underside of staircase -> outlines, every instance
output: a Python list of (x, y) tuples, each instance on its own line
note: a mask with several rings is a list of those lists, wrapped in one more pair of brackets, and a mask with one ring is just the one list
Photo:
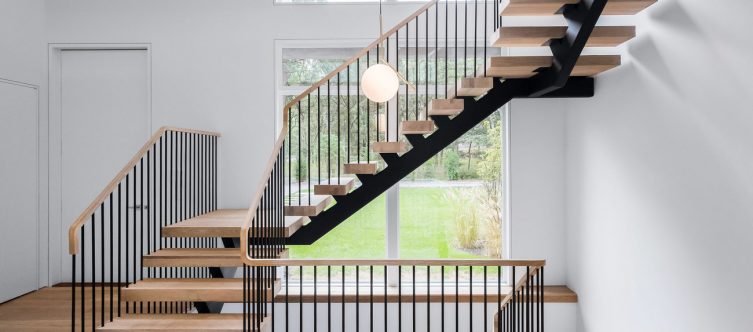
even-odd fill
[[(236, 276), (238, 268), (249, 269), (243, 259), (288, 259), (288, 250), (268, 249), (288, 245), (307, 245), (315, 242), (512, 100), (518, 98), (588, 98), (594, 95), (594, 77), (621, 65), (621, 56), (612, 54), (580, 55), (585, 47), (613, 48), (622, 45), (636, 37), (635, 26), (597, 26), (597, 20), (603, 15), (633, 15), (652, 5), (656, 0), (505, 0), (498, 4), (498, 16), (542, 16), (563, 15), (568, 26), (500, 26), (488, 39), (489, 47), (550, 47), (552, 55), (487, 56), (473, 74), (450, 83), (449, 93), (429, 101), (424, 118), (401, 119), (394, 139), (370, 143), (370, 152), (382, 160), (346, 160), (338, 165), (337, 177), (317, 181), (310, 192), (294, 193), (288, 188), (288, 195), (262, 201), (253, 209), (218, 209), (216, 203), (215, 156), (210, 153), (206, 163), (201, 159), (180, 166), (182, 155), (191, 157), (192, 141), (197, 145), (194, 156), (213, 151), (214, 136), (210, 133), (166, 129), (150, 141), (116, 181), (96, 200), (71, 229), (71, 252), (73, 256), (74, 286), (73, 319), (76, 330), (76, 273), (80, 267), (83, 280), (86, 276), (84, 266), (77, 265), (76, 254), (80, 255), (82, 265), (85, 257), (86, 243), (84, 225), (90, 220), (91, 238), (100, 232), (105, 237), (105, 207), (109, 196), (110, 234), (112, 238), (113, 197), (129, 202), (128, 184), (133, 181), (133, 202), (137, 202), (135, 191), (137, 174), (143, 177), (157, 176), (160, 170), (187, 167), (175, 176), (159, 175), (159, 182), (173, 188), (172, 180), (183, 183), (196, 192), (194, 205), (177, 203), (186, 196), (158, 194), (165, 207), (155, 211), (141, 211), (141, 232), (157, 238), (149, 243), (145, 254), (138, 256), (134, 247), (132, 279), (126, 272), (124, 281), (118, 280), (117, 297), (118, 312), (106, 321), (103, 302), (101, 324), (95, 320), (92, 326), (101, 331), (217, 331), (272, 331), (271, 316), (268, 312), (236, 313), (222, 313), (224, 303), (271, 303), (285, 282), (275, 273)], [(284, 208), (272, 218), (280, 222), (257, 223), (245, 230), (244, 224), (273, 209), (273, 200), (284, 200)], [(244, 231), (248, 231), (250, 256), (241, 248)], [(493, 318), (495, 331), (505, 312), (501, 310)], [(102, 215), (102, 226), (96, 230), (95, 215), (100, 210)], [(183, 177), (195, 170), (198, 185)], [(136, 278), (136, 264), (150, 272)], [(105, 274), (103, 257), (92, 256), (92, 264), (100, 257), (103, 279)], [(132, 227), (135, 241), (137, 215), (134, 211)], [(272, 192), (271, 188), (263, 187), (259, 197)], [(84, 319), (85, 304), (81, 301), (81, 324)], [(427, 7), (445, 5), (432, 1)], [(82, 279), (82, 283), (80, 297), (86, 296)], [(126, 234), (130, 228), (126, 215)], [(284, 156), (273, 157), (280, 163)], [(98, 296), (92, 287), (91, 296)], [(129, 250), (126, 244), (126, 263)]]

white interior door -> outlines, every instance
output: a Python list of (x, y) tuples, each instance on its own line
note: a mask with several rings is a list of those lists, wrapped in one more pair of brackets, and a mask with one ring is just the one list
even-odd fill
[(37, 289), (38, 281), (38, 192), (37, 131), (38, 93), (36, 88), (7, 82), (0, 80), (0, 157), (0, 220), (0, 303)]
[[(150, 135), (150, 115), (148, 54), (146, 50), (62, 50), (60, 63), (61, 111), (61, 200), (62, 234), (67, 235), (67, 229), (83, 210), (142, 146)], [(66, 236), (62, 242), (63, 263), (71, 261), (67, 250), (68, 240)], [(70, 264), (63, 264), (63, 277), (68, 279), (70, 275)]]

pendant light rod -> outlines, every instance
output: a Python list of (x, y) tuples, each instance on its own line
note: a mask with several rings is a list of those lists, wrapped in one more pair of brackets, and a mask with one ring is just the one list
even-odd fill
[[(412, 92), (416, 92), (416, 88), (415, 85), (408, 81), (406, 77), (397, 70), (397, 68), (387, 61), (382, 53), (385, 52), (384, 41), (383, 39), (380, 43), (381, 45), (380, 51), (378, 55), (378, 62), (388, 66), (394, 71), (402, 83), (406, 85), (408, 89)], [(383, 37), (383, 21), (382, 0), (379, 0), (379, 38)]]

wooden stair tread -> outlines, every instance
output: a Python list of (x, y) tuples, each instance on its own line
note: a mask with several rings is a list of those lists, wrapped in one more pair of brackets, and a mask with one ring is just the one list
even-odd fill
[[(184, 279), (144, 279), (130, 285), (126, 288), (121, 289), (123, 301), (190, 301), (236, 303), (241, 303), (243, 300), (243, 278), (237, 278)], [(280, 280), (275, 278), (274, 289), (270, 288), (266, 290), (269, 297), (278, 292), (280, 285)]]
[[(239, 248), (163, 248), (143, 257), (143, 267), (239, 267), (243, 266), (241, 259), (241, 253)], [(285, 249), (277, 258), (288, 258), (288, 250)]]
[[(552, 39), (559, 39), (564, 37), (568, 28), (564, 26), (522, 26), (520, 27), (503, 27), (494, 32), (492, 36), (492, 45), (498, 47), (528, 47), (547, 46)], [(586, 45), (588, 47), (611, 47), (618, 46), (628, 41), (636, 36), (636, 31), (634, 26), (597, 26), (593, 31)]]
[(458, 85), (457, 90), (457, 96), (462, 97), (478, 97), (483, 95), (487, 92), (492, 89), (493, 85), (493, 79), (490, 77), (468, 77), (466, 78), (461, 78)]
[[(170, 225), (162, 227), (162, 237), (216, 237), (235, 238), (240, 236), (240, 229), (243, 223), (248, 210), (244, 209), (224, 209), (218, 210)], [(309, 220), (300, 216), (286, 216), (285, 221), (285, 228), (284, 231), (287, 237), (291, 235)]]
[[(552, 65), (552, 56), (499, 56), (497, 57), (491, 57), (487, 66), (487, 76), (506, 78), (526, 78), (534, 76), (539, 69), (548, 67)], [(594, 76), (620, 65), (622, 60), (619, 55), (586, 55), (579, 58), (571, 76)]]
[(377, 173), (377, 162), (362, 162), (360, 163), (348, 163), (344, 164), (343, 170), (345, 174), (353, 174), (372, 175)]
[(431, 120), (418, 120), (416, 121), (403, 121), (401, 125), (401, 133), (405, 135), (412, 134), (430, 134), (434, 132), (435, 128), (434, 122)]
[[(112, 322), (107, 322), (104, 327), (98, 327), (97, 330), (102, 331), (139, 331), (143, 332), (160, 331), (199, 331), (230, 332), (243, 331), (243, 314), (153, 314), (149, 315), (145, 314), (134, 314), (121, 317), (114, 318)], [(268, 322), (264, 321), (262, 325), (262, 330)]]
[(461, 112), (464, 108), (464, 100), (460, 99), (433, 99), (430, 104), (428, 112), (430, 116), (437, 115), (446, 115), (450, 116), (455, 115)]
[(324, 195), (343, 196), (348, 194), (352, 190), (355, 185), (355, 179), (350, 177), (341, 177), (339, 180), (339, 184), (337, 178), (326, 180), (322, 180), (320, 184), (316, 184), (314, 187), (314, 195)]
[(299, 197), (296, 195), (290, 196), (284, 208), (285, 216), (306, 216), (308, 217), (315, 216), (322, 212), (332, 202), (333, 198), (331, 195), (312, 195), (304, 194)]
[[(581, 0), (502, 0), (500, 7), (500, 15), (505, 16), (551, 16), (559, 13), (563, 6), (570, 4), (577, 4)], [(610, 0), (601, 15), (633, 15), (638, 13), (657, 2), (657, 0)]]
[(396, 141), (398, 142), (381, 141), (383, 142), (372, 142), (371, 147), (372, 151), (379, 153), (396, 153), (401, 154), (407, 152), (408, 148), (408, 144), (404, 142)]

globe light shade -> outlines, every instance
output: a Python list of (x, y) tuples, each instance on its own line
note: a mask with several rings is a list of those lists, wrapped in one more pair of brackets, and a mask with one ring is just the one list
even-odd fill
[(363, 74), (361, 80), (361, 88), (366, 97), (370, 100), (378, 103), (385, 102), (393, 98), (397, 93), (399, 86), (399, 78), (392, 68), (384, 64), (377, 64), (368, 68)]

